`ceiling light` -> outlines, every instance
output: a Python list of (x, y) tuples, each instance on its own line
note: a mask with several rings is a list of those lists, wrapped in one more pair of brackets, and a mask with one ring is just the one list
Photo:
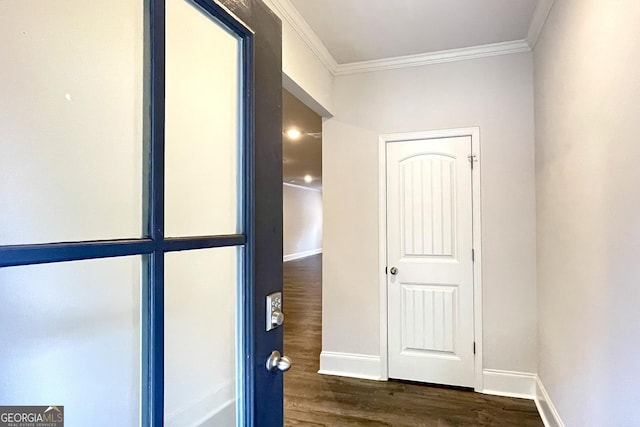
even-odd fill
[(291, 128), (286, 131), (286, 133), (287, 137), (293, 140), (300, 138), (302, 134), (300, 130), (293, 128)]
[(312, 176), (310, 175), (305, 175), (304, 180), (307, 183), (311, 183), (313, 180)]

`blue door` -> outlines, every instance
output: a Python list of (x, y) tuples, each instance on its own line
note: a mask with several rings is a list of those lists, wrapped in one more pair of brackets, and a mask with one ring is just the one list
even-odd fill
[(39, 406), (62, 413), (67, 426), (282, 426), (282, 376), (290, 361), (282, 355), (282, 299), (281, 72), (281, 25), (260, 0), (225, 1), (201, 0), (45, 0), (41, 2), (10, 0), (0, 3), (0, 51), (4, 62), (0, 70), (0, 243), (0, 340), (6, 344), (0, 354), (0, 406)]

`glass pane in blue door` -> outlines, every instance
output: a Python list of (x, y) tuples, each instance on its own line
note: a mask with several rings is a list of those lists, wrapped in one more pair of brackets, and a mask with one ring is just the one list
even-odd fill
[(168, 253), (165, 257), (165, 427), (204, 426), (232, 427), (236, 425), (237, 391), (241, 389), (237, 381), (237, 322), (238, 254), (239, 248), (232, 247)]
[(0, 139), (0, 245), (140, 237), (143, 231), (142, 209), (143, 89), (143, 1), (116, 0), (104, 1), (65, 0), (47, 1), (2, 0), (0, 4)]
[(140, 417), (140, 305), (141, 257), (137, 256), (6, 268), (0, 269), (0, 299), (2, 306), (0, 313), (0, 340), (3, 344), (0, 353), (0, 405), (64, 405), (65, 426), (122, 427), (138, 426)]
[(240, 76), (240, 41), (219, 23), (208, 16), (188, 0), (167, 0), (166, 21), (166, 76), (165, 173), (166, 177), (165, 198), (165, 235), (173, 237), (202, 235), (233, 234), (238, 232), (238, 182), (239, 176), (238, 159), (240, 112), (239, 88)]

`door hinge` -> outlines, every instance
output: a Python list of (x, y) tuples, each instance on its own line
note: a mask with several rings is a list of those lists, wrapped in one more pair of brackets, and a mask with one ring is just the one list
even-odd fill
[(475, 250), (473, 249), (471, 250), (471, 254), (472, 262), (476, 261), (475, 260)]
[(474, 167), (474, 163), (477, 162), (477, 156), (475, 155), (469, 155), (468, 157), (468, 161), (469, 159), (471, 169), (475, 168)]
[(476, 344), (474, 341), (473, 346), (473, 353), (475, 356), (476, 352)]

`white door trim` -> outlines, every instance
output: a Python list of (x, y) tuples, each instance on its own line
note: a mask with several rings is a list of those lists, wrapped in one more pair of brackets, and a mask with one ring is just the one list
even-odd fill
[(476, 157), (472, 173), (473, 180), (472, 197), (473, 245), (475, 254), (475, 260), (473, 269), (474, 293), (474, 334), (476, 346), (475, 363), (475, 380), (474, 389), (480, 393), (483, 389), (483, 361), (482, 328), (482, 275), (481, 214), (480, 131), (479, 127), (412, 132), (388, 134), (380, 135), (378, 149), (379, 167), (378, 174), (379, 178), (378, 193), (379, 217), (379, 295), (380, 303), (379, 307), (380, 319), (380, 379), (388, 379), (388, 324), (387, 277), (385, 270), (387, 260), (386, 215), (386, 144), (392, 142), (466, 136), (470, 136), (472, 141), (472, 155)]

